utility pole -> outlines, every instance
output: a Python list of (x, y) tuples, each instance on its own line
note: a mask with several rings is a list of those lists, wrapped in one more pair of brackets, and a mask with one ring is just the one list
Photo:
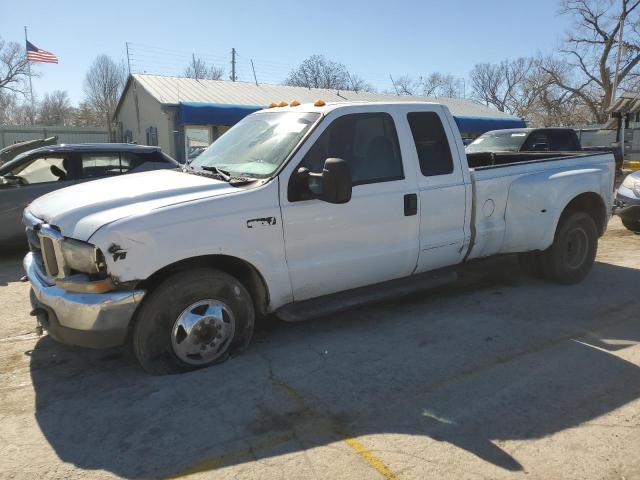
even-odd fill
[[(610, 108), (614, 104), (618, 87), (619, 75), (619, 69), (622, 51), (624, 47), (623, 44), (623, 30), (627, 12), (626, 7), (626, 0), (622, 0), (622, 11), (620, 17), (618, 45), (614, 77), (610, 101)], [(617, 139), (620, 145), (622, 156), (624, 162), (625, 148), (625, 117), (621, 114), (619, 121), (619, 126), (617, 134)]]
[(390, 73), (390, 78), (397, 95), (399, 96), (400, 95), (397, 88), (395, 83), (393, 79), (391, 74)]
[(253, 60), (251, 58), (251, 63), (254, 79), (256, 86), (259, 86), (257, 79), (257, 78), (256, 74)]
[(27, 36), (27, 28), (28, 27), (24, 26), (25, 38), (25, 54), (27, 55), (26, 59), (28, 68), (28, 73), (30, 90), (31, 104), (31, 109), (30, 116), (31, 124), (34, 125), (35, 108), (35, 104), (33, 91), (32, 84), (32, 76), (30, 66), (30, 60), (28, 59), (27, 48), (28, 39)]
[(234, 83), (236, 80), (236, 52), (235, 48), (232, 48), (231, 55), (232, 53), (231, 66), (231, 79)]
[(622, 51), (624, 47), (623, 44), (623, 30), (627, 12), (626, 9), (626, 1), (622, 0), (622, 10), (619, 22), (620, 22), (619, 29), (618, 47), (616, 59), (614, 79), (613, 82), (610, 103), (610, 107), (614, 103), (616, 96), (618, 85), (619, 73), (619, 69)]
[(127, 61), (129, 77), (131, 75), (130, 56), (129, 51), (129, 47), (128, 42), (125, 42), (126, 48)]

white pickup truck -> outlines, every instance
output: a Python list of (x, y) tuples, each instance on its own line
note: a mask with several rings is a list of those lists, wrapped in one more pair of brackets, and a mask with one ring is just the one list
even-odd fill
[(484, 256), (520, 252), (524, 265), (557, 283), (576, 283), (585, 277), (594, 262), (598, 238), (605, 231), (613, 200), (614, 157), (610, 154), (558, 156), (549, 151), (536, 156), (487, 152), (467, 158), (454, 119), (445, 106), (432, 103), (317, 103), (263, 109), (245, 118), (209, 147), (187, 168), (142, 173), (85, 183), (49, 193), (33, 202), (23, 213), (31, 251), (24, 260), (35, 316), (52, 337), (64, 343), (94, 347), (113, 346), (129, 342), (144, 369), (156, 373), (184, 371), (220, 362), (249, 343), (256, 319), (273, 312), (288, 321), (328, 314), (361, 303), (455, 280), (452, 266)]

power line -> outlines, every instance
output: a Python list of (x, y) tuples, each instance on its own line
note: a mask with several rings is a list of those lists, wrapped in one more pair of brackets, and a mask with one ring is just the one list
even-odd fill
[[(290, 72), (298, 67), (300, 63), (291, 63), (280, 60), (275, 61), (258, 58), (246, 59), (232, 47), (231, 58), (221, 52), (189, 52), (133, 42), (126, 42), (128, 67), (131, 73), (146, 73), (150, 74), (180, 76), (184, 73), (185, 68), (192, 62), (194, 56), (213, 66), (220, 66), (230, 61), (230, 77), (232, 81), (252, 81), (256, 82), (259, 75), (262, 83), (281, 83), (286, 79)], [(366, 72), (349, 70), (350, 76), (356, 76), (368, 82), (372, 82), (374, 87), (381, 91), (398, 91), (393, 78), (386, 73), (376, 72)]]

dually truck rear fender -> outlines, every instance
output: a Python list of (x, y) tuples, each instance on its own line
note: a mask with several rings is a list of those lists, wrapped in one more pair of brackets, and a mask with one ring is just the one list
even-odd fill
[(500, 253), (513, 253), (546, 249), (552, 244), (558, 223), (563, 212), (572, 201), (582, 195), (596, 196), (602, 202), (595, 212), (586, 212), (597, 216), (603, 214), (603, 222), (605, 227), (611, 211), (606, 206), (612, 204), (613, 178), (613, 169), (603, 164), (582, 168), (558, 169), (525, 175), (514, 180), (510, 185), (505, 216), (505, 235)]
[(104, 252), (109, 274), (121, 283), (143, 281), (165, 268), (186, 260), (219, 255), (237, 258), (255, 268), (266, 284), (270, 301), (267, 307), (269, 311), (292, 300), (291, 285), (285, 257), (282, 226), (278, 198), (277, 180), (273, 180), (265, 185), (254, 189), (240, 190), (236, 193), (220, 197), (187, 202), (146, 212), (119, 220), (104, 226), (94, 233), (89, 240)]

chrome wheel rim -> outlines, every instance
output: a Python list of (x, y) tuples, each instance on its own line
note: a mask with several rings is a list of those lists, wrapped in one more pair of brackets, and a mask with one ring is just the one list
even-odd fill
[(587, 257), (588, 251), (588, 244), (589, 242), (587, 233), (581, 228), (575, 228), (568, 233), (566, 240), (564, 254), (564, 262), (567, 267), (571, 269), (577, 269), (582, 266)]
[(192, 304), (179, 315), (172, 329), (171, 340), (173, 351), (179, 359), (188, 364), (195, 365), (205, 364), (213, 361), (220, 357), (227, 349), (233, 337), (235, 329), (235, 320), (231, 309), (223, 302), (213, 299), (205, 299)]

